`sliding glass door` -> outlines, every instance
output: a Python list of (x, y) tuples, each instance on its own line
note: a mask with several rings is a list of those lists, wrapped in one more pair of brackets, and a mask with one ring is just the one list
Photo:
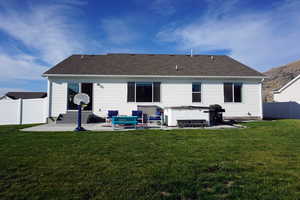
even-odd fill
[(68, 83), (68, 87), (67, 102), (67, 109), (70, 110), (77, 110), (77, 105), (73, 103), (74, 96), (79, 93), (86, 93), (90, 98), (90, 102), (85, 108), (84, 106), (84, 110), (92, 110), (93, 100), (93, 83)]
[(90, 99), (90, 101), (88, 105), (83, 109), (86, 110), (92, 110), (93, 98), (93, 83), (82, 83), (81, 86), (81, 92), (86, 94), (89, 95)]
[(80, 87), (79, 89), (79, 84), (77, 83), (68, 83), (68, 90), (67, 109), (70, 110), (76, 110), (78, 105), (74, 104), (73, 100), (75, 95), (79, 93)]

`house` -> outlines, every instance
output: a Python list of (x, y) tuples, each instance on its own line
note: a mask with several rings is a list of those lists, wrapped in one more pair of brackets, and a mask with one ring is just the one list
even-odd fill
[(108, 110), (118, 110), (120, 115), (130, 115), (132, 110), (136, 110), (138, 106), (151, 106), (155, 105), (162, 108), (173, 106), (208, 106), (212, 104), (220, 104), (226, 111), (223, 117), (228, 118), (262, 119), (262, 82), (264, 75), (233, 59), (224, 55), (177, 55), (155, 54), (108, 54), (104, 55), (73, 55), (54, 66), (42, 75), (48, 79), (49, 110), (48, 117), (56, 117), (62, 114), (76, 110), (76, 106), (73, 102), (73, 96), (80, 92), (89, 94), (91, 101), (83, 110), (91, 112), (100, 117), (106, 117)]
[(300, 96), (299, 92), (300, 86), (300, 75), (299, 75), (293, 79), (278, 90), (274, 90), (273, 93), (274, 97), (273, 98), (275, 102), (289, 102), (293, 101), (296, 102), (300, 102)]
[(5, 96), (0, 97), (0, 100), (9, 100), (26, 99), (32, 99), (43, 98), (47, 97), (47, 93), (45, 92), (9, 92), (4, 95)]

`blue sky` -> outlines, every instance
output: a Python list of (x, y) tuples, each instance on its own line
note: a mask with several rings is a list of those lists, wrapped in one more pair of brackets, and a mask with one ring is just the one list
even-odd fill
[(195, 54), (226, 54), (262, 72), (272, 67), (279, 66), (300, 59), (300, 47), (299, 43), (300, 27), (300, 0), (294, 0), (172, 0), (122, 0), (118, 1), (58, 0), (0, 0), (0, 95), (8, 91), (46, 91), (46, 79), (40, 75), (49, 68), (72, 54), (100, 54), (121, 52), (138, 53), (167, 53), (188, 54), (192, 48)]

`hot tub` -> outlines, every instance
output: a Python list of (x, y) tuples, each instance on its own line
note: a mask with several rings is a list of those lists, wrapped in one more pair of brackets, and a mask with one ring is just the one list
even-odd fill
[(178, 120), (205, 120), (208, 126), (209, 124), (210, 126), (210, 115), (209, 111), (210, 109), (209, 107), (191, 106), (179, 106), (177, 107), (165, 107), (164, 110), (164, 122), (165, 122), (167, 126), (178, 126)]

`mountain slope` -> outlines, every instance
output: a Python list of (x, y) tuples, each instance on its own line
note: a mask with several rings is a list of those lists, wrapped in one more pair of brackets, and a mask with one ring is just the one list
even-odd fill
[(273, 97), (272, 90), (280, 88), (288, 82), (300, 74), (300, 60), (283, 66), (273, 68), (266, 72), (263, 73), (269, 77), (263, 82), (263, 93), (264, 101), (273, 101)]

